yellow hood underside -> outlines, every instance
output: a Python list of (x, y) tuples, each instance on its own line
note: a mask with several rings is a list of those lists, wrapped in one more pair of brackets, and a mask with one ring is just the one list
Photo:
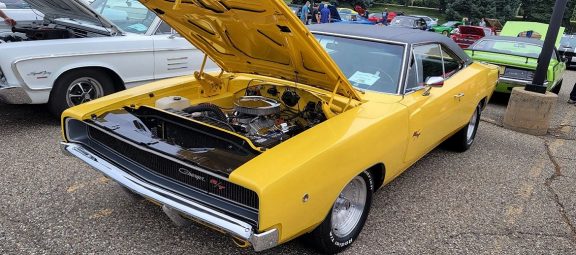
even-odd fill
[(254, 0), (250, 1), (228, 0), (139, 0), (146, 6), (157, 14), (190, 42), (205, 53), (225, 71), (232, 73), (253, 73), (292, 81), (322, 88), (329, 91), (336, 90), (338, 94), (360, 100), (360, 96), (353, 88), (344, 75), (303, 24), (290, 10), (284, 2), (279, 0)]

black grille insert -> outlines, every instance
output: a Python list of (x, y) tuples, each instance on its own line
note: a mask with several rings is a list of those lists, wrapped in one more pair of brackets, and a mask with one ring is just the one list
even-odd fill
[(95, 141), (105, 146), (123, 156), (159, 175), (170, 178), (176, 181), (212, 195), (229, 200), (254, 209), (258, 210), (258, 197), (255, 192), (217, 177), (191, 168), (177, 162), (139, 148), (129, 143), (116, 138), (94, 127), (89, 126), (88, 131), (91, 140)]

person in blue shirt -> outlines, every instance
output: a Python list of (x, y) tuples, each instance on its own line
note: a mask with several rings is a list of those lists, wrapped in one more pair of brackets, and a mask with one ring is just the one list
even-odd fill
[(325, 4), (321, 4), (320, 7), (320, 23), (329, 23), (330, 21), (330, 11), (328, 7), (327, 8)]
[(310, 13), (310, 3), (308, 0), (302, 7), (300, 14), (300, 18), (305, 25), (308, 25), (308, 16)]
[(382, 13), (382, 18), (381, 23), (384, 25), (388, 25), (387, 18), (388, 20), (388, 10), (386, 7)]

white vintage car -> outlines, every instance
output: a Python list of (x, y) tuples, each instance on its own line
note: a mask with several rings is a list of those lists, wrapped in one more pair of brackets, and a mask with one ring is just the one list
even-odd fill
[[(26, 0), (30, 5), (44, 14), (44, 21), (31, 24), (18, 25), (10, 30), (0, 30), (0, 102), (11, 104), (42, 104), (47, 103), (51, 112), (58, 115), (67, 108), (133, 86), (153, 80), (188, 74), (193, 70), (197, 70), (203, 62), (204, 54), (178, 35), (166, 24), (136, 0), (96, 0), (89, 7), (83, 0)], [(216, 68), (215, 64), (208, 62), (207, 68)]]

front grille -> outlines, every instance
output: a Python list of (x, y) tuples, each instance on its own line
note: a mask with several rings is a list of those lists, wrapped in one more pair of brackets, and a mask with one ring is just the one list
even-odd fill
[(530, 70), (515, 68), (506, 67), (503, 75), (501, 76), (508, 78), (518, 79), (523, 80), (531, 80), (533, 79), (534, 71)]
[(179, 163), (153, 153), (138, 148), (128, 143), (114, 137), (94, 127), (89, 127), (88, 132), (91, 139), (96, 141), (123, 156), (162, 176), (167, 177), (212, 195), (229, 200), (254, 209), (258, 209), (258, 195), (253, 191), (209, 174), (196, 170)]

